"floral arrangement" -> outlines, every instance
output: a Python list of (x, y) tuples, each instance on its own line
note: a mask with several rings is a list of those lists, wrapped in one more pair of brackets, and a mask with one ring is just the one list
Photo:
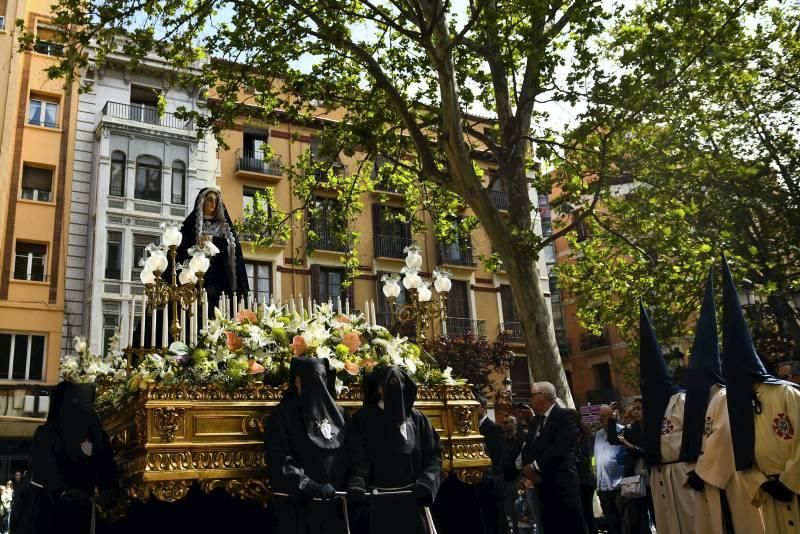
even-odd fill
[(384, 327), (367, 323), (363, 315), (344, 315), (336, 312), (327, 304), (320, 304), (312, 314), (289, 312), (286, 307), (262, 306), (255, 310), (243, 309), (233, 318), (225, 318), (219, 310), (215, 310), (215, 317), (200, 334), (194, 348), (179, 342), (173, 342), (166, 354), (155, 352), (144, 355), (132, 369), (127, 369), (127, 363), (119, 346), (119, 335), (112, 336), (106, 357), (91, 355), (84, 338), (75, 338), (75, 354), (62, 359), (61, 374), (64, 380), (101, 383), (97, 406), (101, 411), (120, 408), (140, 390), (145, 390), (154, 383), (171, 384), (216, 385), (225, 388), (234, 388), (255, 382), (279, 385), (287, 382), (291, 358), (298, 356), (310, 356), (328, 359), (336, 374), (337, 392), (359, 382), (377, 367), (396, 366), (403, 368), (419, 383), (430, 386), (443, 384), (454, 385), (466, 383), (452, 377), (450, 367), (441, 370), (430, 356), (404, 337), (394, 336)]

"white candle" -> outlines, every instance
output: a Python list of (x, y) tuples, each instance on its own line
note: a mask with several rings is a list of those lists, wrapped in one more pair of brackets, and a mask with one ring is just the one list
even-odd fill
[(290, 311), (292, 314), (296, 312), (296, 308), (294, 295), (292, 293), (290, 300)]
[(128, 318), (128, 348), (132, 348), (133, 338), (133, 332), (135, 320), (135, 302), (136, 298), (134, 294), (130, 300)]
[(165, 307), (162, 313), (162, 348), (165, 348), (169, 346), (169, 327), (168, 306)]
[(349, 298), (346, 298), (345, 301), (345, 315), (350, 316), (350, 303)]
[(140, 337), (139, 342), (140, 348), (143, 348), (145, 344), (144, 338), (145, 334), (145, 325), (146, 303), (146, 295), (143, 295), (142, 302), (141, 314), (140, 327)]
[(180, 321), (181, 331), (180, 338), (183, 343), (186, 343), (186, 333), (187, 329), (186, 318), (186, 310), (181, 306), (180, 313)]
[(300, 308), (299, 313), (301, 317), (304, 317), (304, 302), (302, 296), (302, 294), (300, 294), (299, 297), (299, 302)]
[(373, 326), (377, 325), (377, 319), (374, 300), (372, 300), (370, 304), (372, 323)]
[(314, 309), (314, 305), (313, 307), (311, 296), (309, 296), (308, 299), (308, 308), (309, 318), (312, 314)]
[(364, 308), (363, 312), (365, 316), (365, 319), (366, 325), (369, 325), (370, 323), (369, 309), (368, 302), (366, 299), (364, 303)]
[(205, 289), (203, 289), (202, 317), (201, 320), (202, 328), (203, 330), (207, 329), (208, 315), (208, 300), (207, 293)]
[(337, 314), (341, 314), (342, 312), (342, 306), (341, 297), (339, 296), (337, 296), (337, 309), (336, 307)]
[(151, 343), (150, 348), (156, 348), (157, 313), (154, 306), (151, 313)]
[(197, 321), (198, 303), (196, 299), (192, 303), (191, 313), (190, 328), (190, 334), (189, 338), (192, 345), (196, 344), (197, 326)]

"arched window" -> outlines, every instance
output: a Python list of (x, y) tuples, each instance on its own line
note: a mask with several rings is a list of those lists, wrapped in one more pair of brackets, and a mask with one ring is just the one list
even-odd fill
[(136, 173), (135, 198), (145, 200), (160, 202), (162, 198), (161, 195), (162, 182), (161, 171), (161, 162), (157, 159), (151, 156), (139, 156), (136, 162)]
[(111, 158), (111, 166), (109, 192), (109, 196), (125, 197), (125, 191), (126, 155), (120, 151), (113, 151)]
[(185, 204), (185, 191), (186, 187), (185, 183), (186, 173), (185, 164), (177, 159), (172, 165), (172, 183), (171, 204)]

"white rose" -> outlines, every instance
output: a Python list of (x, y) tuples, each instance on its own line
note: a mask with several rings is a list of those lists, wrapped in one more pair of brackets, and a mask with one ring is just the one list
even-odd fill
[(76, 352), (80, 354), (84, 353), (87, 349), (87, 344), (85, 340), (86, 339), (79, 339), (76, 343), (74, 348)]

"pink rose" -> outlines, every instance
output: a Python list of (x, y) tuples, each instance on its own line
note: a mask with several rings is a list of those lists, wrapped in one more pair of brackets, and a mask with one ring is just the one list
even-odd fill
[(348, 347), (350, 353), (355, 353), (359, 348), (361, 344), (361, 340), (359, 336), (356, 332), (349, 332), (343, 336), (342, 340), (342, 344)]
[(227, 342), (227, 346), (230, 350), (234, 352), (240, 350), (243, 346), (243, 341), (236, 333), (232, 332), (226, 332)]
[(236, 321), (241, 322), (247, 322), (251, 324), (257, 324), (257, 317), (254, 311), (247, 309), (243, 309), (238, 312), (236, 317)]
[(345, 315), (339, 315), (336, 319), (338, 322), (343, 323), (351, 323), (351, 318)]
[(360, 369), (357, 363), (353, 362), (346, 362), (344, 365), (345, 371), (352, 376), (356, 376), (360, 373)]
[(295, 356), (299, 356), (303, 354), (307, 350), (307, 345), (304, 338), (300, 335), (296, 335), (293, 339), (291, 346), (292, 351)]

